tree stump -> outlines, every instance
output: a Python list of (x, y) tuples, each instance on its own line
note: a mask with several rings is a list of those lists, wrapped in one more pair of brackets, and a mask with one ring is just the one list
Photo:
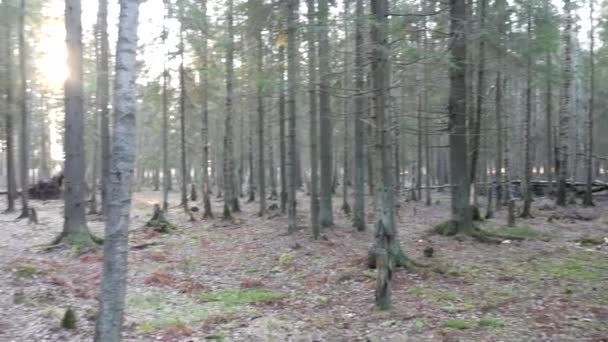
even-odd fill
[(146, 226), (154, 228), (154, 230), (160, 233), (166, 234), (176, 229), (176, 227), (168, 221), (166, 219), (164, 216), (164, 213), (159, 204), (154, 204), (154, 209), (152, 218), (147, 222)]

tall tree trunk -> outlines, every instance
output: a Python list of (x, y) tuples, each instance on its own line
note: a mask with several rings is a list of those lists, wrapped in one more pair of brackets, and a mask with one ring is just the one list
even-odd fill
[(99, 72), (97, 76), (96, 82), (99, 89), (99, 108), (98, 108), (100, 119), (101, 159), (101, 184), (102, 212), (106, 213), (107, 201), (107, 186), (109, 173), (111, 153), (110, 142), (109, 94), (109, 43), (107, 17), (108, 17), (108, 0), (99, 0), (98, 5), (98, 23), (100, 51), (99, 62)]
[[(264, 102), (264, 89), (263, 82), (259, 79), (258, 79), (257, 86), (257, 112), (258, 118), (257, 122), (258, 134), (258, 176), (259, 198), (259, 216), (263, 216), (266, 210), (266, 185), (265, 180), (266, 176), (265, 167), (265, 155), (264, 151), (265, 147), (264, 138), (265, 113)], [(264, 46), (261, 32), (261, 28), (255, 32), (257, 45), (256, 58), (257, 70), (258, 78), (262, 77), (264, 72), (264, 55)], [(258, 2), (257, 5), (261, 7), (262, 3)]]
[(202, 101), (201, 106), (202, 128), (201, 132), (202, 146), (202, 186), (203, 212), (203, 218), (213, 218), (210, 200), (209, 167), (208, 163), (209, 159), (209, 144), (208, 140), (209, 130), (208, 107), (209, 87), (209, 73), (208, 50), (208, 44), (209, 32), (207, 12), (207, 0), (202, 0), (201, 4), (202, 28), (203, 32), (201, 57), (203, 66), (201, 72), (201, 97)]
[(390, 84), (388, 30), (387, 20), (388, 14), (388, 0), (371, 0), (371, 7), (372, 16), (375, 21), (371, 29), (371, 38), (373, 46), (371, 67), (373, 80), (374, 106), (372, 117), (374, 128), (374, 144), (375, 148), (374, 163), (378, 180), (376, 187), (376, 208), (375, 239), (371, 258), (375, 260), (375, 265), (378, 270), (375, 297), (376, 306), (380, 309), (388, 309), (391, 305), (391, 295), (390, 284), (394, 267), (401, 264), (407, 257), (403, 254), (398, 241), (394, 215), (394, 190), (391, 157), (392, 159), (390, 128), (391, 123), (387, 115)]
[[(92, 152), (92, 163), (91, 192), (89, 202), (89, 214), (97, 214), (97, 195), (98, 167), (98, 162), (100, 158), (101, 152), (99, 141), (99, 133), (100, 119), (98, 115), (94, 116), (93, 132), (92, 137), (93, 135), (94, 144)], [(100, 72), (100, 65), (99, 22), (94, 26), (95, 46), (96, 68), (96, 72)], [(100, 104), (99, 98), (100, 88), (97, 86), (95, 97), (95, 108), (97, 115), (99, 112)]]
[(497, 61), (496, 66), (495, 101), (496, 131), (497, 129), (496, 140), (496, 171), (495, 175), (496, 185), (496, 210), (500, 209), (502, 202), (502, 197), (507, 188), (503, 186), (504, 182), (503, 175), (503, 129), (502, 98), (503, 94), (502, 85), (502, 42), (505, 29), (506, 13), (506, 0), (497, 0), (495, 3), (495, 11), (497, 14), (497, 28), (498, 32), (496, 40), (498, 46), (496, 54)]
[(238, 201), (237, 189), (235, 189), (234, 164), (233, 132), (232, 125), (233, 99), (234, 59), (234, 39), (233, 16), (233, 0), (227, 0), (227, 8), (226, 12), (227, 18), (227, 30), (226, 67), (226, 91), (225, 114), (224, 158), (224, 204), (223, 219), (231, 219), (231, 211), (235, 212), (240, 211)]
[(180, 112), (180, 149), (181, 171), (181, 176), (182, 180), (181, 185), (181, 204), (186, 212), (188, 212), (188, 182), (190, 174), (188, 167), (187, 169), (186, 148), (186, 143), (185, 139), (186, 131), (186, 90), (185, 77), (184, 60), (183, 21), (185, 20), (183, 12), (184, 8), (183, 0), (179, 0), (178, 7), (179, 5), (179, 18), (180, 22), (179, 41), (179, 45), (180, 65), (179, 69), (180, 85), (180, 104), (179, 108)]
[(281, 187), (280, 198), (280, 204), (281, 212), (285, 213), (287, 201), (287, 185), (286, 158), (287, 154), (286, 145), (286, 135), (285, 124), (286, 120), (285, 115), (286, 106), (285, 95), (285, 66), (286, 62), (285, 57), (285, 45), (281, 44), (279, 47), (278, 59), (279, 79), (279, 114), (279, 143), (280, 165), (280, 183)]
[(13, 76), (13, 66), (14, 62), (13, 57), (12, 30), (12, 23), (9, 19), (9, 14), (11, 11), (9, 3), (6, 1), (2, 3), (2, 8), (5, 13), (6, 19), (4, 31), (5, 47), (4, 65), (5, 69), (4, 77), (6, 106), (4, 120), (6, 147), (7, 187), (7, 208), (5, 212), (10, 213), (15, 211), (16, 181), (14, 152), (14, 129), (13, 125), (14, 111)]
[(116, 70), (114, 110), (114, 119), (111, 167), (108, 180), (108, 208), (105, 232), (103, 265), (100, 298), (100, 308), (95, 333), (95, 342), (108, 342), (121, 341), (121, 334), (126, 293), (127, 277), (128, 236), (131, 196), (131, 181), (135, 156), (135, 112), (136, 102), (135, 83), (138, 15), (139, 9), (139, 0), (120, 0), (120, 10), (118, 40), (116, 52)]
[(309, 98), (309, 116), (310, 128), (309, 132), (310, 144), (310, 162), (311, 166), (310, 193), (310, 214), (312, 233), (314, 240), (318, 239), (320, 233), (319, 210), (320, 210), (319, 195), (318, 162), (319, 164), (318, 145), (318, 133), (317, 129), (318, 125), (317, 78), (317, 54), (315, 34), (316, 29), (315, 0), (307, 0), (307, 4), (308, 12), (307, 16), (308, 20), (308, 48)]
[(298, 52), (297, 30), (298, 24), (298, 12), (299, 0), (287, 0), (287, 51), (288, 73), (288, 94), (287, 98), (288, 120), (288, 152), (286, 164), (287, 172), (287, 190), (288, 232), (294, 233), (297, 227), (296, 212), (296, 188), (297, 184), (296, 171), (297, 166), (296, 159), (296, 99), (299, 79), (297, 74)]
[[(424, 121), (424, 134), (425, 156), (425, 168), (426, 172), (425, 183), (425, 206), (431, 206), (431, 171), (430, 162), (431, 158), (430, 147), (430, 122), (431, 118), (429, 116), (429, 98), (428, 89), (430, 77), (429, 72), (430, 74), (428, 63), (423, 64), (423, 107), (426, 117)], [(427, 29), (427, 18), (423, 17), (423, 40), (424, 56), (428, 56), (429, 50), (429, 39)], [(424, 0), (423, 9), (424, 7), (425, 12), (431, 12), (428, 5), (428, 1)]]
[[(169, 191), (171, 190), (171, 180), (172, 176), (169, 164), (169, 155), (168, 157), (169, 141), (168, 104), (169, 71), (167, 69), (167, 60), (168, 58), (166, 51), (163, 60), (163, 73), (162, 77), (163, 81), (162, 98), (162, 120), (163, 168), (163, 211), (166, 213), (169, 207), (168, 198)], [(163, 30), (162, 37), (163, 47), (166, 49), (166, 42), (168, 34), (168, 31), (166, 26), (167, 14), (165, 13), (163, 24)], [(165, 8), (166, 12), (169, 9)]]
[(450, 80), (448, 113), (449, 117), (450, 175), (452, 197), (451, 202), (451, 221), (456, 232), (468, 232), (473, 228), (471, 210), (469, 202), (470, 198), (470, 178), (468, 160), (466, 113), (466, 83), (465, 78), (467, 67), (466, 62), (467, 56), (465, 26), (465, 0), (452, 0), (450, 4), (450, 32), (451, 48), (449, 70), (449, 76)]
[(549, 196), (552, 196), (554, 192), (554, 187), (553, 182), (554, 178), (555, 166), (554, 143), (553, 138), (553, 106), (552, 74), (551, 70), (553, 66), (551, 54), (549, 51), (546, 55), (547, 72), (546, 89), (546, 109), (545, 114), (546, 122), (545, 129), (546, 149), (545, 153), (546, 161), (545, 171), (549, 184), (548, 192)]
[(562, 81), (560, 98), (559, 119), (559, 143), (559, 157), (558, 170), (556, 170), (558, 174), (558, 184), (556, 204), (562, 206), (566, 206), (566, 185), (568, 174), (568, 158), (570, 139), (570, 124), (571, 118), (570, 97), (572, 77), (572, 58), (571, 54), (572, 48), (571, 36), (572, 26), (571, 5), (571, 0), (564, 0), (564, 6), (565, 24), (562, 36), (562, 43), (563, 47), (562, 58)]
[(523, 218), (531, 218), (531, 207), (532, 197), (530, 185), (531, 177), (531, 140), (532, 94), (532, 52), (531, 48), (532, 40), (532, 15), (530, 6), (528, 3), (527, 10), (527, 40), (526, 63), (527, 72), (526, 73), (526, 105), (524, 121), (524, 128), (525, 132), (524, 141), (524, 182), (523, 186), (524, 200), (523, 209), (520, 216)]
[(29, 168), (29, 129), (30, 131), (29, 122), (30, 115), (28, 106), (27, 79), (26, 63), (27, 57), (25, 35), (25, 24), (26, 0), (20, 0), (19, 30), (19, 62), (20, 84), (20, 105), (21, 123), (20, 146), (19, 152), (20, 158), (20, 167), (21, 205), (22, 203), (20, 218), (25, 218), (29, 217), (28, 210)]
[(355, 85), (357, 93), (355, 98), (354, 147), (354, 201), (353, 226), (359, 231), (365, 231), (365, 191), (364, 187), (365, 173), (365, 130), (364, 123), (365, 99), (364, 90), (365, 86), (364, 79), (364, 57), (363, 46), (364, 42), (363, 23), (364, 18), (363, 13), (363, 0), (356, 0), (355, 19), (356, 17), (355, 36)]
[(248, 138), (248, 167), (249, 171), (248, 184), (248, 198), (247, 202), (250, 203), (255, 201), (256, 182), (255, 177), (255, 166), (254, 159), (255, 153), (253, 136), (254, 138), (254, 125), (253, 127), (254, 119), (254, 113), (251, 111), (249, 111)]
[(472, 142), (471, 151), (470, 180), (475, 190), (475, 203), (477, 206), (477, 172), (479, 161), (480, 148), (481, 128), (481, 124), (483, 109), (483, 103), (485, 88), (485, 43), (486, 39), (485, 26), (486, 7), (487, 1), (485, 0), (478, 1), (479, 7), (479, 31), (480, 35), (479, 40), (479, 50), (477, 76), (477, 86), (475, 112), (475, 118), (473, 122)]
[(588, 106), (587, 129), (586, 156), (586, 185), (585, 194), (583, 197), (583, 205), (588, 206), (594, 206), (592, 189), (593, 175), (593, 158), (594, 140), (593, 136), (594, 124), (594, 108), (595, 74), (594, 46), (595, 42), (594, 31), (594, 20), (593, 16), (594, 4), (594, 0), (589, 0), (590, 9), (589, 18), (591, 25), (589, 35), (590, 41), (589, 54), (589, 72), (590, 76), (589, 83), (589, 101)]
[[(351, 209), (348, 200), (348, 186), (350, 181), (349, 162), (349, 146), (350, 142), (349, 131), (348, 105), (350, 101), (350, 98), (343, 98), (343, 105), (344, 131), (343, 136), (344, 140), (343, 153), (343, 166), (342, 189), (342, 209), (345, 214), (350, 214)], [(349, 64), (348, 37), (349, 39), (348, 25), (349, 3), (350, 0), (344, 0), (344, 41), (345, 43), (343, 47), (344, 51), (343, 61), (344, 65), (344, 73), (342, 82), (344, 89), (347, 89), (350, 84), (349, 79), (350, 75)]]
[[(81, 0), (65, 0), (65, 15), (66, 39), (69, 75), (64, 84), (65, 102), (65, 125), (64, 148), (65, 154), (64, 177), (64, 225), (62, 233), (54, 240), (55, 244), (63, 240), (69, 244), (79, 247), (85, 247), (94, 243), (94, 239), (90, 233), (86, 223), (84, 194), (85, 188), (84, 120), (83, 95), (83, 58), (81, 12)], [(107, 213), (106, 218), (112, 218)]]
[(328, 0), (318, 0), (318, 7), (319, 45), (318, 51), (319, 57), (319, 69), (320, 91), (319, 95), (320, 113), (320, 146), (324, 146), (320, 151), (320, 224), (324, 227), (333, 226), (332, 191), (333, 161), (332, 134), (333, 136), (333, 129), (329, 89), (330, 75), (329, 19), (329, 11)]

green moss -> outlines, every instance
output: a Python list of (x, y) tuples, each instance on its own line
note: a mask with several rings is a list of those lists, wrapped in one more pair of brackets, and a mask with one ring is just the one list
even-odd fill
[(497, 328), (503, 327), (505, 325), (504, 324), (501, 320), (493, 318), (486, 317), (482, 317), (477, 321), (477, 325), (480, 327)]
[(22, 277), (31, 277), (36, 274), (40, 272), (39, 271), (34, 265), (28, 264), (20, 264), (15, 267), (15, 274)]
[(278, 260), (279, 266), (284, 267), (288, 267), (293, 262), (294, 258), (294, 254), (289, 252), (290, 253), (284, 253), (280, 255)]
[(582, 246), (592, 246), (601, 245), (605, 243), (606, 243), (606, 238), (599, 236), (585, 236), (574, 241)]
[(250, 289), (226, 289), (203, 295), (202, 300), (209, 302), (218, 302), (227, 307), (237, 306), (245, 304), (260, 303), (273, 302), (281, 299), (285, 297), (282, 293), (262, 288), (252, 288)]
[(455, 225), (454, 225), (452, 221), (447, 221), (439, 224), (434, 227), (433, 230), (436, 234), (446, 236), (452, 236), (457, 234), (457, 230)]
[(63, 238), (63, 242), (67, 244), (70, 248), (70, 252), (73, 256), (77, 256), (85, 253), (95, 249), (98, 245), (102, 243), (102, 240), (95, 237), (87, 230), (89, 229), (85, 227), (82, 232), (72, 233), (67, 234)]
[(542, 240), (546, 241), (550, 239), (548, 235), (541, 232), (527, 225), (522, 224), (511, 227), (507, 226), (495, 228), (489, 228), (488, 232), (498, 237), (506, 239), (517, 239)]
[(469, 329), (473, 326), (473, 322), (472, 322), (468, 320), (457, 319), (453, 319), (445, 322), (444, 325), (445, 327), (453, 329), (464, 330)]
[(65, 313), (62, 319), (61, 323), (61, 327), (65, 329), (76, 329), (77, 319), (75, 312), (71, 309), (73, 308), (68, 308)]
[(156, 329), (156, 327), (152, 324), (149, 322), (145, 322), (143, 323), (142, 323), (137, 326), (137, 330), (142, 333), (146, 334), (154, 332)]

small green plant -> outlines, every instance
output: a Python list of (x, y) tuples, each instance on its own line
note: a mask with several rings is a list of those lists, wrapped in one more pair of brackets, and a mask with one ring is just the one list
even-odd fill
[(37, 268), (34, 266), (30, 264), (23, 264), (16, 266), (15, 271), (16, 275), (23, 277), (31, 277), (39, 272)]
[(137, 330), (142, 333), (146, 334), (154, 332), (156, 329), (154, 325), (149, 322), (145, 322), (138, 325)]
[(470, 329), (473, 325), (471, 321), (459, 319), (453, 319), (445, 322), (445, 327), (453, 329), (463, 330)]
[(605, 244), (607, 240), (606, 238), (598, 236), (585, 236), (574, 241), (577, 243), (581, 245), (582, 246), (595, 246)]
[(75, 312), (71, 309), (73, 308), (68, 308), (65, 313), (62, 319), (61, 323), (61, 327), (65, 329), (76, 329), (77, 319)]
[(292, 253), (284, 253), (280, 255), (278, 262), (280, 267), (288, 267), (292, 263), (294, 258), (294, 254)]
[(478, 320), (477, 325), (480, 327), (499, 328), (504, 326), (504, 323), (500, 320), (492, 318), (487, 317), (483, 317)]

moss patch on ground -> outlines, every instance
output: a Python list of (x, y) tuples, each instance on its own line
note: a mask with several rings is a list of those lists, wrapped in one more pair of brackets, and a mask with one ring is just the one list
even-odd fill
[(274, 302), (285, 298), (284, 294), (279, 292), (263, 288), (252, 288), (248, 289), (225, 289), (205, 294), (202, 296), (202, 300), (208, 302), (216, 302), (225, 307), (233, 307), (247, 304), (266, 303)]

